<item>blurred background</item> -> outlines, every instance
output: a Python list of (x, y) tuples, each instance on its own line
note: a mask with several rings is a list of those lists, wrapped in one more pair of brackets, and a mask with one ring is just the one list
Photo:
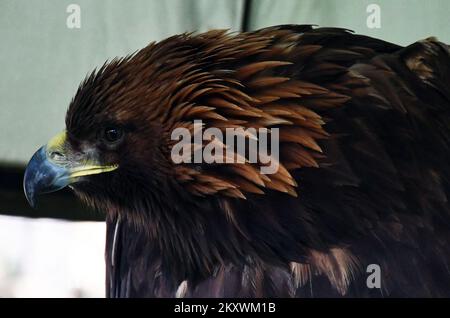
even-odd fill
[(437, 36), (441, 41), (450, 43), (450, 1), (443, 0), (240, 0), (76, 0), (0, 0), (0, 265), (0, 297), (104, 297), (104, 243), (105, 229), (102, 213), (87, 210), (78, 203), (68, 190), (43, 197), (37, 210), (33, 210), (28, 207), (22, 192), (22, 178), (24, 166), (33, 153), (52, 136), (64, 128), (65, 111), (79, 83), (88, 72), (108, 59), (134, 52), (151, 42), (178, 33), (223, 28), (235, 31), (246, 31), (272, 25), (289, 23), (344, 27), (360, 33), (405, 45), (428, 36)]

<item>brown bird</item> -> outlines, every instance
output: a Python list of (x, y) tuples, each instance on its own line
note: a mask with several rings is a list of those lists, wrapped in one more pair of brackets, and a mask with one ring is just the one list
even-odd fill
[[(24, 187), (28, 199), (33, 205), (38, 194), (57, 190), (69, 185), (85, 203), (107, 214), (106, 260), (107, 265), (106, 292), (108, 297), (310, 297), (337, 296), (366, 297), (403, 296), (450, 296), (450, 206), (448, 200), (450, 192), (450, 55), (448, 46), (432, 38), (404, 47), (337, 28), (317, 28), (307, 25), (282, 25), (245, 33), (232, 33), (216, 30), (201, 34), (181, 34), (148, 46), (132, 55), (107, 62), (83, 81), (70, 104), (66, 118), (66, 130), (36, 152), (25, 172)], [(264, 174), (260, 170), (268, 164), (260, 157), (250, 161), (251, 152), (240, 153), (231, 151), (231, 162), (197, 162), (190, 155), (213, 144), (216, 154), (232, 147), (232, 141), (215, 138), (187, 144), (187, 160), (175, 163), (172, 154), (177, 141), (172, 136), (177, 127), (194, 133), (196, 120), (201, 120), (202, 128), (216, 128), (221, 132), (234, 128), (245, 135), (246, 141), (261, 140), (260, 128), (268, 128), (271, 137), (278, 128), (279, 154), (276, 173)]]

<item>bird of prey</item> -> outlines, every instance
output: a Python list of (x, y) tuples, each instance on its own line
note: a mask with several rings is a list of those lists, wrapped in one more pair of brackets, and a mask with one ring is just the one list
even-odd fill
[[(24, 178), (24, 191), (30, 203), (35, 204), (37, 195), (69, 186), (82, 201), (106, 214), (106, 297), (437, 297), (450, 295), (450, 65), (449, 46), (431, 37), (404, 47), (339, 28), (323, 28), (306, 25), (281, 25), (243, 33), (215, 30), (199, 34), (180, 34), (148, 46), (128, 56), (111, 60), (87, 76), (73, 97), (66, 115), (66, 129), (37, 151), (29, 162)], [(172, 134), (178, 128), (195, 131), (195, 121), (201, 121), (201, 127), (225, 131), (230, 128), (243, 132), (247, 141), (261, 139), (260, 135), (247, 132), (266, 128), (271, 136), (278, 132), (279, 158), (276, 173), (262, 174), (263, 157), (250, 162), (250, 150), (242, 154), (231, 151), (233, 160), (211, 163), (193, 160), (173, 161), (172, 151), (177, 143)], [(212, 139), (186, 143), (188, 149), (203, 150), (212, 143), (217, 151), (232, 148), (232, 140)]]

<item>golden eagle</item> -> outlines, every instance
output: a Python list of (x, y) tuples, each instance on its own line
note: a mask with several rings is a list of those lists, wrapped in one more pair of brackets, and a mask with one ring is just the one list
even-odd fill
[[(66, 117), (66, 130), (36, 152), (25, 171), (24, 188), (29, 202), (33, 205), (38, 194), (57, 190), (69, 185), (85, 203), (107, 214), (106, 259), (107, 266), (106, 291), (108, 297), (295, 297), (349, 296), (354, 297), (409, 296), (450, 296), (450, 166), (450, 47), (431, 37), (404, 47), (337, 28), (318, 28), (307, 25), (282, 25), (244, 33), (215, 30), (200, 34), (180, 34), (150, 45), (131, 55), (107, 62), (83, 81), (70, 104)], [(195, 120), (201, 120), (204, 128), (213, 127), (223, 131), (230, 127), (245, 133), (251, 128), (278, 128), (279, 154), (278, 170), (272, 174), (261, 174), (262, 161), (249, 161), (250, 151), (243, 154), (239, 163), (173, 162), (171, 155), (175, 143), (172, 133), (177, 127), (193, 131)], [(366, 270), (371, 264), (380, 267), (380, 288), (370, 288)], [(229, 149), (230, 140), (210, 139), (216, 149)], [(188, 149), (204, 149), (209, 143), (188, 143)], [(231, 151), (233, 159), (240, 154)]]

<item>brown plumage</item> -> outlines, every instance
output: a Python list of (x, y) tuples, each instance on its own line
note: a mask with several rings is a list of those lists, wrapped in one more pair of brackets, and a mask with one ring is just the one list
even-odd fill
[[(450, 59), (448, 47), (434, 39), (427, 39), (404, 48), (387, 42), (354, 34), (344, 29), (286, 25), (245, 33), (230, 33), (218, 30), (196, 35), (182, 34), (152, 44), (130, 56), (107, 63), (89, 76), (80, 86), (69, 108), (66, 120), (68, 139), (73, 149), (82, 149), (86, 145), (100, 149), (102, 161), (120, 165), (116, 171), (92, 176), (72, 185), (76, 193), (84, 200), (107, 214), (107, 295), (111, 297), (155, 296), (230, 296), (235, 297), (298, 296), (450, 296), (449, 246), (450, 240), (450, 207), (448, 203), (450, 170), (448, 166), (450, 129)], [(276, 174), (260, 174), (261, 162), (212, 164), (200, 163), (173, 164), (170, 155), (174, 142), (170, 134), (175, 128), (184, 127), (194, 131), (194, 120), (201, 120), (206, 127), (228, 128), (280, 128), (280, 167)], [(124, 140), (113, 148), (103, 146), (98, 140), (99, 131), (110, 126), (123, 128)], [(366, 285), (366, 266), (380, 264), (382, 289), (369, 289)]]

